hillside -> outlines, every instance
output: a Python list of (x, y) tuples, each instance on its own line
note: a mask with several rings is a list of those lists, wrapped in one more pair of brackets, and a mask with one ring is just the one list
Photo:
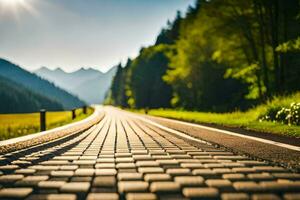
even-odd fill
[(0, 106), (0, 113), (21, 113), (36, 112), (43, 108), (43, 109), (52, 110), (62, 110), (63, 106), (57, 102), (42, 96), (33, 92), (26, 88), (21, 85), (14, 82), (1, 76), (0, 77), (0, 97), (1, 101)]
[(104, 99), (106, 93), (109, 89), (111, 82), (116, 71), (116, 68), (114, 67), (106, 73), (103, 73), (97, 70), (90, 68), (86, 69), (82, 68), (72, 73), (68, 73), (59, 68), (55, 69), (56, 70), (51, 70), (45, 67), (43, 67), (35, 71), (36, 74), (43, 78), (48, 80), (52, 82), (59, 87), (64, 89), (90, 104), (98, 103), (102, 103)]
[(41, 78), (34, 74), (29, 72), (14, 64), (4, 59), (0, 59), (0, 74), (4, 77), (13, 81), (25, 87), (33, 92), (46, 97), (62, 104), (63, 108), (68, 110), (74, 108), (83, 106), (85, 103), (78, 98), (63, 90), (57, 87), (53, 84), (48, 81)]

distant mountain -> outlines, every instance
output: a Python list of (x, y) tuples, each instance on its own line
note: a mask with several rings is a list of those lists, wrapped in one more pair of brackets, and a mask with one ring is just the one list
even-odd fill
[(89, 104), (102, 103), (105, 97), (106, 93), (109, 89), (113, 78), (116, 72), (116, 67), (114, 67), (107, 72), (103, 73), (97, 70), (91, 68), (87, 69), (82, 68), (72, 73), (68, 73), (59, 68), (55, 69), (56, 70), (51, 70), (45, 67), (42, 67), (34, 72), (41, 77), (46, 79), (52, 82), (56, 85), (60, 87), (77, 96)]
[(0, 113), (20, 113), (37, 112), (41, 109), (54, 110), (62, 110), (63, 106), (57, 102), (31, 91), (25, 87), (15, 82), (1, 76), (0, 77)]
[(0, 59), (0, 75), (17, 83), (25, 87), (33, 92), (59, 103), (62, 104), (64, 109), (68, 110), (74, 108), (83, 106), (85, 103), (78, 98), (71, 94), (58, 87), (46, 80), (41, 78), (35, 74), (31, 73), (12, 63), (4, 59)]

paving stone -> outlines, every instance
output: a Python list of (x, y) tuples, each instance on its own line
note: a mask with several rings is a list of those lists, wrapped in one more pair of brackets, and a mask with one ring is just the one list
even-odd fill
[(115, 159), (117, 163), (130, 163), (134, 162), (134, 159), (131, 157), (120, 157), (122, 158), (117, 158)]
[[(133, 150), (135, 149), (131, 150), (132, 155), (146, 154), (149, 152), (146, 150)], [(151, 152), (152, 154), (152, 151)]]
[(31, 162), (23, 160), (17, 160), (10, 163), (13, 164), (20, 166), (18, 167), (25, 167), (31, 165)]
[(189, 155), (172, 155), (170, 156), (174, 159), (184, 159), (182, 158), (186, 159), (190, 159), (192, 157)]
[(151, 183), (150, 187), (150, 191), (156, 193), (162, 193), (171, 192), (169, 193), (179, 192), (180, 190), (180, 184), (175, 182), (155, 182)]
[(117, 169), (125, 169), (132, 168), (136, 168), (135, 164), (133, 163), (118, 163), (116, 166)]
[(287, 200), (300, 200), (300, 192), (298, 193), (287, 193), (283, 195), (284, 199)]
[(70, 181), (73, 182), (91, 182), (92, 181), (92, 177), (86, 176), (78, 176), (74, 177), (71, 177)]
[(232, 184), (229, 180), (219, 179), (209, 179), (205, 181), (206, 184), (211, 187), (220, 188), (227, 188), (232, 186)]
[(194, 198), (201, 199), (199, 198), (208, 199), (213, 198), (217, 199), (219, 195), (219, 193), (217, 189), (215, 188), (187, 188), (189, 187), (183, 189), (183, 195), (189, 198)]
[(134, 155), (132, 156), (134, 160), (139, 161), (150, 161), (155, 159), (149, 154), (146, 155)]
[(79, 158), (79, 156), (56, 156), (51, 159), (55, 160), (78, 160)]
[(272, 173), (271, 175), (276, 178), (284, 179), (299, 180), (300, 180), (300, 174), (292, 173)]
[(38, 187), (41, 188), (59, 188), (67, 182), (64, 181), (41, 181), (38, 183)]
[(73, 164), (78, 165), (94, 165), (96, 162), (96, 160), (75, 160), (74, 159)]
[(190, 164), (194, 163), (197, 164), (195, 163), (201, 164), (201, 162), (199, 160), (191, 158), (187, 159), (175, 159), (181, 164), (185, 163), (189, 164), (190, 162)]
[(231, 181), (241, 181), (247, 179), (245, 175), (246, 174), (241, 174), (235, 173), (237, 174), (224, 174), (222, 175), (223, 179), (227, 179)]
[(224, 166), (224, 164), (220, 163), (209, 163), (207, 164), (203, 164), (204, 168), (223, 168)]
[(253, 196), (252, 194), (252, 199), (255, 200), (278, 200), (282, 199), (278, 196), (274, 194), (254, 194)]
[(196, 186), (203, 185), (204, 183), (204, 179), (202, 177), (198, 176), (178, 176), (174, 178), (175, 182), (179, 183), (182, 186)]
[(0, 170), (4, 172), (11, 172), (20, 168), (18, 165), (3, 165), (1, 166), (0, 164)]
[(31, 175), (35, 173), (37, 171), (34, 169), (30, 169), (26, 168), (28, 169), (21, 169), (15, 170), (16, 175), (17, 174), (30, 175)]
[(93, 186), (98, 187), (114, 187), (116, 184), (116, 180), (115, 176), (99, 176), (95, 177), (95, 178), (93, 182)]
[(15, 185), (18, 186), (34, 186), (38, 184), (39, 182), (48, 180), (50, 178), (47, 176), (28, 176), (24, 178), (23, 179), (16, 182)]
[(258, 174), (257, 173), (253, 174), (248, 174), (247, 177), (252, 180), (257, 181), (263, 181), (274, 180), (274, 177), (271, 175), (267, 173), (262, 173)]
[(144, 177), (145, 181), (149, 182), (158, 181), (169, 181), (173, 178), (168, 174), (161, 174), (157, 173), (159, 174), (146, 174)]
[(251, 160), (244, 160), (240, 161), (238, 160), (237, 162), (245, 165), (246, 166), (263, 166), (267, 165), (267, 163), (259, 161)]
[(217, 174), (221, 174), (219, 175), (224, 174), (228, 174), (235, 173), (231, 170), (233, 169), (225, 168), (216, 168), (211, 170)]
[(163, 173), (164, 171), (164, 169), (160, 167), (139, 167), (138, 170), (138, 172), (143, 173)]
[(116, 164), (115, 166), (115, 163), (97, 163), (95, 166), (95, 168), (115, 168)]
[(248, 158), (244, 156), (240, 156), (236, 155), (238, 156), (234, 155), (227, 155), (225, 156), (214, 156), (214, 159), (217, 159), (228, 160), (226, 159), (231, 160), (241, 160), (246, 159)]
[(28, 167), (31, 169), (35, 169), (39, 171), (46, 171), (59, 170), (60, 166), (47, 166), (39, 165), (36, 165)]
[(78, 165), (63, 165), (62, 167), (61, 165), (59, 169), (61, 170), (65, 170), (63, 171), (68, 170), (72, 170), (70, 171), (75, 170), (78, 168)]
[(180, 166), (184, 168), (195, 169), (200, 169), (204, 168), (203, 164), (199, 163), (181, 163)]
[(58, 165), (67, 165), (72, 163), (67, 160), (48, 160), (50, 161), (45, 161), (40, 164), (45, 165), (49, 165), (53, 166)]
[(167, 168), (166, 173), (171, 175), (172, 176), (176, 176), (187, 175), (191, 174), (191, 170), (187, 168), (171, 168), (173, 169), (168, 169)]
[(97, 159), (97, 156), (93, 156), (89, 155), (90, 156), (82, 156), (78, 158), (81, 160), (93, 160)]
[(129, 193), (126, 195), (126, 199), (129, 200), (156, 200), (157, 198), (157, 196), (155, 194), (151, 193)]
[(155, 161), (137, 161), (136, 164), (136, 166), (141, 167), (152, 167), (159, 166), (159, 163)]
[(0, 189), (0, 197), (1, 199), (10, 198), (22, 198), (22, 199), (29, 195), (33, 190), (32, 188), (3, 188), (5, 189)]
[(116, 193), (89, 193), (86, 199), (87, 200), (117, 200), (119, 199), (119, 195)]
[(0, 183), (12, 183), (18, 180), (20, 180), (24, 178), (24, 175), (18, 174), (12, 174), (8, 175), (4, 175), (0, 176)]
[(97, 163), (114, 163), (115, 161), (115, 159), (113, 158), (98, 158), (97, 161)]
[(300, 181), (290, 182), (282, 182), (268, 181), (262, 181), (264, 182), (260, 182), (259, 184), (264, 190), (269, 191), (296, 191), (294, 192), (300, 191)]
[(250, 196), (246, 193), (222, 193), (221, 198), (223, 200), (250, 200)]
[(118, 182), (118, 189), (120, 193), (129, 192), (143, 192), (147, 191), (149, 185), (148, 182), (140, 181), (122, 181)]
[(72, 177), (74, 175), (74, 171), (68, 171), (63, 170), (59, 171), (51, 171), (51, 176), (58, 177)]
[(247, 182), (240, 181), (242, 182), (235, 182), (234, 181), (233, 186), (237, 191), (248, 192), (257, 192), (265, 190), (258, 184), (254, 182), (246, 181)]
[(179, 166), (179, 162), (175, 160), (170, 160), (172, 159), (168, 160), (164, 159), (165, 160), (156, 160), (160, 165), (173, 166)]
[(128, 157), (132, 156), (132, 153), (115, 153), (115, 157)]
[(242, 167), (238, 168), (232, 168), (232, 171), (238, 173), (255, 173), (256, 172), (256, 168), (245, 167)]
[(89, 190), (90, 184), (91, 183), (85, 182), (69, 182), (71, 183), (67, 183), (61, 186), (60, 189), (61, 192), (71, 192), (75, 193), (86, 192)]
[(136, 180), (142, 180), (143, 178), (142, 174), (140, 173), (118, 173), (118, 175), (117, 176), (119, 181), (123, 181)]
[(196, 169), (191, 172), (195, 175), (199, 175), (205, 178), (210, 177), (208, 178), (217, 177), (219, 176), (217, 173), (210, 169)]
[(95, 172), (95, 169), (85, 168), (80, 168), (76, 170), (74, 174), (76, 176), (93, 176)]
[(265, 166), (255, 166), (253, 167), (256, 171), (261, 172), (287, 172), (287, 170), (281, 167)]
[(28, 200), (75, 200), (77, 199), (76, 195), (72, 194), (34, 194), (32, 195), (31, 195), (27, 198), (25, 199)]
[(108, 175), (108, 176), (112, 175), (116, 175), (117, 174), (117, 170), (115, 169), (96, 169), (95, 171), (95, 175), (98, 176)]

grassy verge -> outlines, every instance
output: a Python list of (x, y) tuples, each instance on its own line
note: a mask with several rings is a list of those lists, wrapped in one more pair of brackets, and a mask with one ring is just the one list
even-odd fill
[[(39, 120), (39, 113), (28, 113), (24, 114), (0, 114), (0, 141), (29, 134), (39, 132), (40, 128)], [(76, 109), (76, 118), (72, 121), (72, 115), (71, 111), (51, 112), (46, 112), (46, 124), (47, 130), (84, 119), (93, 113), (93, 109), (88, 107), (87, 111), (87, 115), (83, 113), (82, 109)]]
[(258, 106), (245, 112), (236, 111), (229, 113), (215, 113), (197, 112), (177, 110), (165, 109), (159, 109), (149, 110), (147, 114), (163, 117), (181, 120), (196, 123), (203, 123), (220, 125), (228, 127), (239, 128), (258, 132), (262, 132), (283, 135), (294, 137), (300, 137), (300, 126), (292, 125), (288, 125), (281, 123), (269, 121), (260, 121), (259, 118), (266, 113), (270, 109), (277, 107), (284, 107), (289, 105), (293, 102), (300, 102), (300, 92), (295, 94), (287, 97), (277, 97), (269, 101), (265, 104)]

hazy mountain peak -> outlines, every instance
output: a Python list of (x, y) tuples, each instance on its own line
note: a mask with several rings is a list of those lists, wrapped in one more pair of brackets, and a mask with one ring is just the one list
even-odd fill
[(51, 72), (49, 73), (53, 72), (60, 73), (65, 73), (65, 71), (59, 67), (58, 67), (54, 69), (53, 70), (45, 66), (43, 66), (34, 71), (37, 72), (41, 72), (39, 73), (43, 72), (47, 73)]
[(36, 70), (35, 72), (40, 76), (55, 83), (58, 86), (68, 91), (73, 94), (78, 96), (82, 99), (91, 104), (94, 103), (101, 103), (103, 100), (111, 84), (112, 79), (116, 71), (115, 68), (110, 69), (108, 72), (104, 73), (96, 69), (90, 67), (88, 68), (81, 67), (81, 68), (73, 72), (68, 73), (61, 70), (57, 69), (53, 71)]
[(102, 73), (102, 72), (93, 68), (89, 67), (87, 68), (81, 67), (81, 68), (73, 72), (74, 73)]
[(62, 68), (58, 67), (52, 71), (58, 72), (65, 73), (65, 72)]
[(46, 71), (47, 70), (48, 72), (49, 69), (47, 67), (43, 66), (38, 69), (36, 70), (42, 70)]

